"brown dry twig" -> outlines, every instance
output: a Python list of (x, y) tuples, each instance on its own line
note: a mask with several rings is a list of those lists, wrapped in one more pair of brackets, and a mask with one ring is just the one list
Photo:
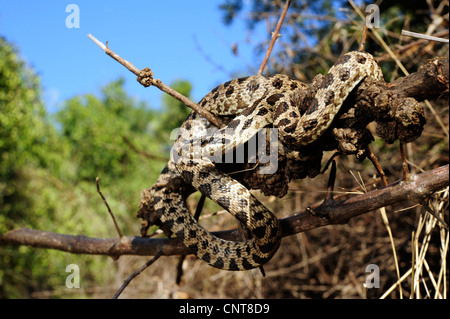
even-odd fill
[(170, 95), (180, 101), (187, 106), (204, 117), (210, 122), (217, 127), (222, 127), (222, 121), (188, 98), (175, 90), (171, 88), (158, 79), (153, 79), (153, 73), (150, 68), (145, 68), (141, 70), (137, 69), (133, 64), (128, 61), (124, 59), (114, 52), (108, 47), (108, 41), (105, 45), (98, 40), (90, 34), (87, 36), (102, 49), (108, 55), (124, 66), (138, 77), (138, 82), (147, 87), (152, 85), (156, 87), (162, 91)]
[(386, 186), (388, 185), (388, 182), (385, 174), (375, 155), (371, 150), (369, 146), (368, 146), (366, 150), (366, 152), (370, 161), (371, 161), (381, 178), (383, 185)]
[(96, 177), (96, 181), (97, 191), (101, 197), (111, 217), (113, 221), (117, 232), (121, 240), (123, 238), (123, 234), (116, 220), (115, 216), (110, 208), (110, 207), (106, 199), (102, 193), (100, 189), (99, 181), (99, 177)]
[(161, 255), (162, 255), (160, 250), (153, 258), (148, 261), (142, 266), (127, 278), (119, 289), (115, 294), (112, 299), (117, 299), (120, 295), (133, 279), (143, 272), (144, 270), (150, 266), (157, 260), (158, 260)]
[[(413, 41), (403, 45), (399, 47), (393, 51), (394, 53), (395, 54), (399, 56), (411, 49), (413, 48), (417, 48), (417, 49), (421, 47), (428, 42), (428, 40), (422, 39), (414, 41)], [(444, 30), (436, 33), (436, 34), (432, 35), (436, 37), (441, 37), (448, 36), (449, 32), (448, 30)], [(387, 60), (391, 58), (389, 54), (387, 53), (386, 53), (381, 56), (377, 58), (377, 62), (379, 62)]]
[(358, 50), (361, 51), (365, 50), (364, 49), (364, 48), (366, 41), (368, 28), (367, 23), (363, 29), (363, 33), (361, 38), (360, 45)]
[(291, 2), (291, 0), (287, 0), (284, 7), (283, 11), (279, 19), (276, 27), (274, 32), (273, 32), (271, 40), (268, 49), (258, 72), (258, 75), (262, 75), (263, 72), (269, 59), (271, 53), (274, 45), (279, 36), (279, 32), (283, 23), (286, 14)]

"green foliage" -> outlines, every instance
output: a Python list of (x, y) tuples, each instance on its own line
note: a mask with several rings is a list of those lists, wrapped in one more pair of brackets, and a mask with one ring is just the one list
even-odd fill
[(224, 4), (219, 5), (219, 9), (223, 11), (223, 20), (224, 24), (229, 25), (233, 22), (234, 19), (236, 14), (242, 9), (242, 4), (243, 6), (242, 0), (225, 0)]
[(139, 156), (131, 152), (123, 140), (123, 136), (136, 135), (145, 133), (143, 122), (151, 122), (153, 112), (147, 111), (143, 105), (136, 107), (134, 101), (125, 94), (123, 87), (123, 79), (108, 84), (102, 91), (104, 97), (100, 99), (93, 95), (78, 96), (66, 101), (63, 108), (56, 116), (61, 126), (61, 133), (65, 143), (70, 145), (70, 156), (73, 160), (74, 165), (71, 177), (75, 180), (93, 181), (98, 176), (105, 178), (124, 178)]
[[(190, 111), (184, 104), (172, 97), (168, 95), (163, 95), (162, 102), (164, 109), (158, 115), (158, 121), (154, 122), (153, 129), (154, 127), (154, 132), (161, 140), (169, 142), (170, 141), (170, 135), (173, 130), (179, 127), (186, 118)], [(177, 80), (171, 83), (171, 87), (185, 96), (190, 97), (192, 86), (190, 82), (183, 80)], [(171, 143), (167, 144), (171, 146)]]
[[(64, 152), (59, 143), (56, 131), (49, 123), (41, 97), (41, 89), (39, 79), (20, 59), (15, 49), (0, 37), (0, 210), (0, 234), (13, 228), (26, 226), (31, 227), (47, 226), (53, 217), (54, 209), (51, 205), (42, 210), (41, 206), (53, 201), (55, 195), (48, 192), (49, 188), (40, 188), (42, 180), (51, 174), (57, 175)], [(32, 274), (34, 285), (42, 285), (48, 280), (47, 267), (49, 261), (36, 262), (44, 257), (41, 251), (35, 252), (28, 248), (0, 247), (0, 296), (16, 297), (21, 295), (30, 289), (29, 278)]]
[[(26, 68), (23, 62), (18, 57), (14, 48), (6, 43), (4, 39), (0, 37), (0, 166), (0, 207), (2, 207), (2, 218), (9, 216), (19, 217), (33, 223), (33, 216), (27, 216), (23, 213), (29, 206), (29, 200), (27, 196), (23, 196), (22, 190), (26, 188), (28, 184), (26, 168), (38, 166), (47, 168), (53, 171), (57, 171), (61, 161), (55, 154), (62, 151), (56, 141), (57, 135), (53, 127), (49, 124), (41, 98), (41, 90), (38, 77), (33, 74), (31, 70)], [(10, 226), (5, 219), (0, 225), (0, 231), (3, 232)], [(16, 207), (21, 207), (17, 212)]]
[[(96, 189), (95, 179), (99, 176), (101, 188), (125, 235), (135, 235), (139, 233), (140, 224), (136, 217), (141, 191), (155, 182), (165, 162), (149, 160), (134, 150), (131, 145), (148, 153), (168, 156), (169, 133), (181, 124), (190, 110), (173, 98), (163, 97), (164, 109), (159, 112), (153, 110), (145, 103), (132, 98), (124, 91), (124, 79), (119, 79), (108, 84), (101, 91), (100, 96), (88, 94), (71, 98), (64, 102), (60, 111), (53, 115), (47, 114), (41, 98), (42, 89), (38, 77), (20, 58), (16, 50), (2, 38), (0, 40), (0, 234), (15, 228), (26, 227), (72, 235), (81, 234), (94, 237), (113, 237), (117, 235), (109, 215)], [(65, 291), (66, 266), (73, 263), (79, 265), (82, 284), (94, 282), (99, 285), (114, 274), (107, 257), (74, 255), (61, 252), (27, 247), (0, 246), (0, 297), (17, 298), (30, 297), (34, 291), (50, 290), (52, 296), (58, 296), (58, 290)], [(192, 84), (179, 80), (171, 86), (189, 96)]]

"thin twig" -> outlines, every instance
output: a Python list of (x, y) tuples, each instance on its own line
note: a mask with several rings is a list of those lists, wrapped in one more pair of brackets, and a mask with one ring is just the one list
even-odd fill
[(117, 54), (111, 50), (110, 49), (108, 45), (108, 41), (106, 41), (105, 50), (104, 50), (106, 54), (110, 56), (121, 64), (125, 66), (127, 69), (136, 75), (139, 76), (140, 72), (140, 70), (135, 67), (132, 63), (122, 58)]
[(175, 281), (177, 285), (180, 285), (183, 275), (183, 269), (182, 267), (185, 259), (187, 255), (185, 254), (183, 254), (179, 256), (179, 259), (176, 268), (177, 272), (176, 276), (176, 280)]
[(400, 141), (400, 152), (402, 160), (403, 176), (403, 180), (407, 180), (410, 178), (410, 174), (407, 161), (406, 154), (406, 144)]
[(97, 192), (98, 192), (102, 199), (114, 223), (116, 230), (119, 235), (119, 236), (122, 240), (123, 236), (123, 235), (121, 231), (114, 215), (110, 208), (108, 203), (107, 202), (100, 189), (99, 181), (99, 177), (96, 177)]
[(333, 195), (335, 183), (336, 175), (336, 162), (333, 158), (331, 165), (331, 169), (327, 186), (327, 191), (325, 200), (333, 200)]
[(115, 294), (112, 299), (117, 299), (123, 291), (135, 277), (136, 277), (152, 264), (162, 255), (162, 250), (160, 250), (153, 258), (148, 261), (142, 266), (127, 278), (119, 289)]
[[(185, 96), (166, 85), (158, 79), (154, 79), (151, 72), (148, 68), (141, 70), (137, 69), (132, 63), (124, 59), (114, 52), (108, 47), (108, 41), (105, 45), (93, 36), (90, 34), (87, 35), (95, 43), (108, 55), (126, 67), (130, 71), (140, 78), (141, 78), (140, 83), (145, 86), (153, 85), (162, 91), (170, 95), (180, 101), (187, 106), (204, 117), (210, 122), (217, 127), (222, 127), (222, 121), (206, 110)], [(143, 75), (143, 70), (147, 70), (145, 78)]]
[[(380, 214), (382, 218), (382, 220), (386, 228), (390, 240), (392, 252), (393, 253), (394, 263), (398, 280), (400, 280), (401, 276), (400, 275), (400, 271), (395, 244), (393, 235), (392, 231), (386, 211), (386, 207), (382, 207), (381, 209), (380, 207)], [(401, 300), (403, 297), (403, 289), (401, 285), (400, 284), (398, 288), (399, 290), (399, 294)]]
[[(397, 276), (400, 280), (400, 273), (395, 245), (393, 236), (388, 217), (386, 211), (385, 207), (380, 207), (380, 214), (389, 236), (392, 251), (395, 265), (396, 269)], [(375, 167), (379, 174), (384, 185), (384, 186), (388, 186), (388, 184), (386, 176), (374, 153), (373, 153), (368, 145), (366, 151), (372, 163)], [(401, 285), (399, 285), (399, 294), (401, 298), (403, 295), (403, 291)]]
[[(376, 30), (375, 28), (371, 28), (370, 30), (371, 30), (373, 34), (382, 46), (394, 60), (398, 66), (403, 72), (406, 76), (409, 74), (405, 67), (403, 65), (398, 58), (393, 52), (383, 39)], [(364, 22), (365, 20), (365, 16), (362, 12), (356, 5), (353, 0), (348, 0), (348, 1), (355, 11), (360, 17)]]
[(436, 212), (432, 210), (426, 201), (422, 201), (421, 203), (420, 201), (421, 206), (438, 221), (441, 225), (443, 227), (448, 231), (449, 230), (449, 226), (448, 225)]
[(291, 0), (287, 0), (284, 7), (283, 11), (279, 19), (275, 30), (272, 34), (272, 36), (270, 44), (263, 61), (258, 72), (258, 75), (262, 75), (263, 72), (269, 59), (271, 53), (275, 42), (278, 38), (280, 36), (279, 33), (288, 9), (291, 2)]
[[(399, 59), (396, 54), (392, 51), (390, 47), (375, 29), (376, 28), (370, 28), (373, 34), (380, 44), (386, 51), (391, 57), (406, 76), (410, 74), (409, 73)], [(449, 134), (448, 130), (440, 118), (436, 113), (433, 108), (431, 104), (427, 99), (424, 102), (433, 114), (436, 120), (448, 138)], [(351, 5), (355, 11), (363, 20), (365, 19), (364, 15), (361, 11), (355, 4), (353, 0), (347, 0)]]
[[(384, 224), (388, 233), (391, 245), (391, 247), (394, 259), (394, 263), (396, 268), (397, 276), (400, 280), (400, 272), (398, 264), (397, 255), (395, 247), (394, 239), (392, 235), (392, 232), (389, 221), (386, 211), (385, 207), (380, 207), (380, 213)], [(366, 151), (371, 161), (375, 167), (380, 176), (384, 186), (388, 186), (388, 184), (386, 176), (374, 153), (373, 153), (368, 145)], [(401, 285), (399, 287), (399, 293), (402, 298), (403, 292)]]
[(409, 31), (405, 30), (402, 30), (401, 34), (407, 36), (423, 39), (433, 41), (447, 43), (449, 43), (449, 39), (446, 39), (438, 37), (428, 35), (414, 32)]
[[(395, 245), (393, 236), (388, 217), (386, 211), (385, 207), (380, 207), (380, 213), (384, 224), (388, 233), (391, 245), (392, 253), (393, 253), (394, 263), (396, 268), (397, 276), (400, 280), (400, 273)], [(375, 167), (379, 174), (383, 182), (384, 186), (389, 186), (384, 172), (375, 155), (371, 150), (368, 145), (366, 151), (369, 158)], [(401, 286), (399, 286), (399, 293), (402, 298), (403, 295), (403, 291)]]
[[(418, 47), (426, 43), (426, 40), (422, 39), (421, 39), (406, 44), (399, 47), (394, 51), (394, 54), (399, 55), (409, 50), (414, 47)], [(449, 32), (449, 30), (444, 30), (434, 34), (435, 37), (446, 36), (448, 36)], [(376, 58), (378, 63), (382, 61), (387, 60), (389, 57), (388, 53)]]
[(330, 158), (327, 162), (324, 167), (321, 171), (320, 174), (324, 174), (328, 169), (330, 164), (335, 160), (335, 157), (342, 155), (340, 151), (336, 151)]
[(367, 146), (366, 151), (369, 159), (372, 163), (380, 176), (384, 186), (388, 186), (388, 182), (385, 174), (375, 155), (371, 150), (369, 146)]
[(361, 39), (360, 45), (358, 50), (361, 51), (365, 50), (364, 49), (364, 48), (366, 41), (367, 35), (368, 31), (367, 33), (368, 28), (367, 24), (366, 24), (363, 30), (363, 33)]

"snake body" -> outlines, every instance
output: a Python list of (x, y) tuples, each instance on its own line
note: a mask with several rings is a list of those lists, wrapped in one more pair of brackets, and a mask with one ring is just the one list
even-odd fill
[[(259, 267), (272, 258), (280, 245), (282, 233), (279, 221), (268, 209), (255, 198), (245, 186), (217, 168), (210, 154), (225, 153), (246, 142), (260, 130), (267, 127), (278, 128), (278, 141), (294, 154), (297, 147), (313, 143), (328, 129), (346, 98), (359, 82), (368, 77), (378, 80), (382, 79), (381, 70), (371, 55), (365, 52), (349, 52), (338, 59), (323, 80), (312, 101), (307, 107), (298, 105), (296, 97), (301, 90), (305, 90), (306, 85), (285, 75), (253, 76), (232, 80), (220, 85), (209, 93), (198, 104), (217, 116), (233, 116), (232, 120), (224, 127), (211, 133), (212, 125), (204, 118), (193, 111), (183, 124), (172, 149), (171, 159), (161, 173), (157, 183), (152, 188), (153, 197), (149, 205), (164, 228), (175, 235), (199, 258), (214, 267), (227, 270), (245, 270)], [(236, 218), (251, 233), (251, 238), (244, 241), (227, 241), (214, 236), (197, 223), (186, 206), (186, 194), (170, 184), (175, 180), (182, 180), (184, 184), (191, 186), (220, 205)]]

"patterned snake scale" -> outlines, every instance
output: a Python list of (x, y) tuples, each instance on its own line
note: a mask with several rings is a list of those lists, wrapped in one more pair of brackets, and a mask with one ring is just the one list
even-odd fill
[[(324, 78), (311, 103), (301, 115), (300, 106), (296, 104), (295, 93), (306, 89), (306, 85), (285, 75), (253, 76), (232, 80), (221, 85), (210, 92), (198, 104), (217, 116), (235, 116), (228, 125), (217, 132), (222, 138), (205, 138), (205, 131), (213, 126), (204, 118), (193, 111), (183, 124), (179, 135), (172, 149), (171, 159), (161, 173), (157, 183), (152, 187), (153, 197), (151, 205), (157, 217), (164, 227), (177, 236), (197, 257), (216, 268), (228, 270), (245, 270), (259, 267), (271, 259), (278, 249), (282, 235), (278, 219), (262, 204), (241, 183), (217, 169), (212, 159), (204, 154), (217, 151), (226, 152), (247, 141), (263, 128), (270, 126), (278, 129), (279, 143), (292, 150), (299, 146), (306, 145), (318, 139), (330, 125), (349, 93), (366, 77), (371, 77), (375, 80), (382, 80), (382, 72), (372, 56), (364, 52), (350, 52), (340, 57)], [(186, 206), (186, 195), (168, 186), (175, 177), (183, 179), (186, 184), (190, 185), (220, 205), (244, 225), (251, 234), (251, 238), (244, 241), (225, 241), (214, 236), (197, 223)], [(201, 140), (200, 147), (193, 147), (196, 141)]]

